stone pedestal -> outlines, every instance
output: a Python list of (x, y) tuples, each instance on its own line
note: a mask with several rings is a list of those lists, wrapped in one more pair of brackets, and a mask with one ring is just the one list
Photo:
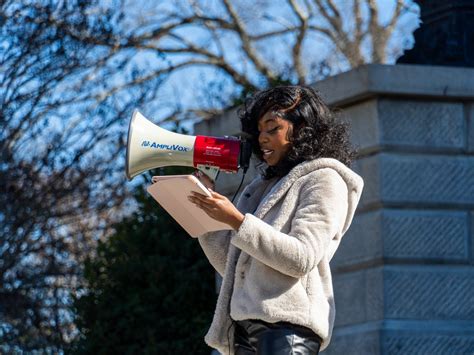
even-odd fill
[[(364, 178), (365, 187), (356, 216), (332, 262), (336, 310), (336, 321), (332, 342), (324, 354), (474, 354), (474, 73), (474, 69), (410, 65), (367, 65), (314, 84), (330, 105), (341, 109), (341, 118), (351, 122), (353, 141), (361, 153), (352, 167)], [(196, 131), (202, 134), (220, 135), (238, 133), (238, 120), (233, 111), (212, 122), (204, 122), (196, 126)], [(221, 187), (230, 194), (238, 176), (220, 180)], [(232, 126), (232, 133), (225, 130)]]

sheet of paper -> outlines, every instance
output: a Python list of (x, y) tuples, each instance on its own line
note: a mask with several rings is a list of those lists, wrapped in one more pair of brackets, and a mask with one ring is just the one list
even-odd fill
[(189, 201), (187, 197), (194, 191), (210, 196), (209, 192), (201, 182), (194, 175), (175, 175), (171, 176), (157, 176), (153, 177), (154, 183), (146, 189), (154, 198), (192, 237), (197, 237), (211, 231), (226, 230), (230, 230), (233, 228), (228, 225), (215, 220), (210, 217), (202, 210)]

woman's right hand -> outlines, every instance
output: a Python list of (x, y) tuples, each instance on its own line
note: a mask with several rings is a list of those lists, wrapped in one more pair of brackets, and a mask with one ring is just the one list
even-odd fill
[(200, 170), (196, 170), (193, 174), (195, 176), (196, 176), (205, 187), (212, 190), (213, 192), (215, 189), (215, 183), (211, 178), (201, 171)]

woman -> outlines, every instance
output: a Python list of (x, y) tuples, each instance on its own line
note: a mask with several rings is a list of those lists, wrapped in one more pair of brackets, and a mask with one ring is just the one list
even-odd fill
[[(333, 115), (317, 93), (309, 87), (285, 86), (259, 92), (248, 102), (240, 113), (242, 128), (252, 138), (254, 154), (266, 167), (261, 176), (252, 181), (241, 194), (236, 207), (225, 197), (211, 190), (211, 198), (195, 193), (189, 199), (214, 219), (231, 225), (232, 231), (205, 234), (198, 240), (210, 262), (223, 278), (213, 322), (205, 339), (208, 344), (225, 354), (315, 354), (327, 347), (331, 336), (335, 313), (331, 276), (329, 263), (352, 220), (363, 186), (363, 180), (347, 167), (353, 157), (346, 126), (335, 121)], [(202, 176), (203, 183), (211, 184)]]

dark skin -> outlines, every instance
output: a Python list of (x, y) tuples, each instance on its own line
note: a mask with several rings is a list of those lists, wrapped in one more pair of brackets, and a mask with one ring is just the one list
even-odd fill
[(244, 215), (236, 208), (228, 198), (208, 188), (209, 192), (211, 193), (211, 197), (200, 194), (196, 192), (192, 192), (192, 195), (188, 197), (189, 200), (204, 211), (212, 218), (216, 220), (230, 225), (234, 230), (238, 230), (244, 219)]
[[(258, 140), (266, 162), (270, 166), (276, 165), (287, 153), (291, 144), (288, 139), (288, 133), (292, 131), (293, 127), (292, 123), (277, 116), (270, 112), (268, 112), (259, 119), (258, 125), (259, 135)], [(211, 194), (210, 197), (194, 192), (187, 198), (193, 203), (200, 208), (215, 220), (225, 223), (231, 226), (234, 230), (238, 230), (243, 222), (244, 216), (232, 203), (228, 198), (214, 191), (214, 184), (211, 179), (199, 171), (194, 174), (208, 189)]]

